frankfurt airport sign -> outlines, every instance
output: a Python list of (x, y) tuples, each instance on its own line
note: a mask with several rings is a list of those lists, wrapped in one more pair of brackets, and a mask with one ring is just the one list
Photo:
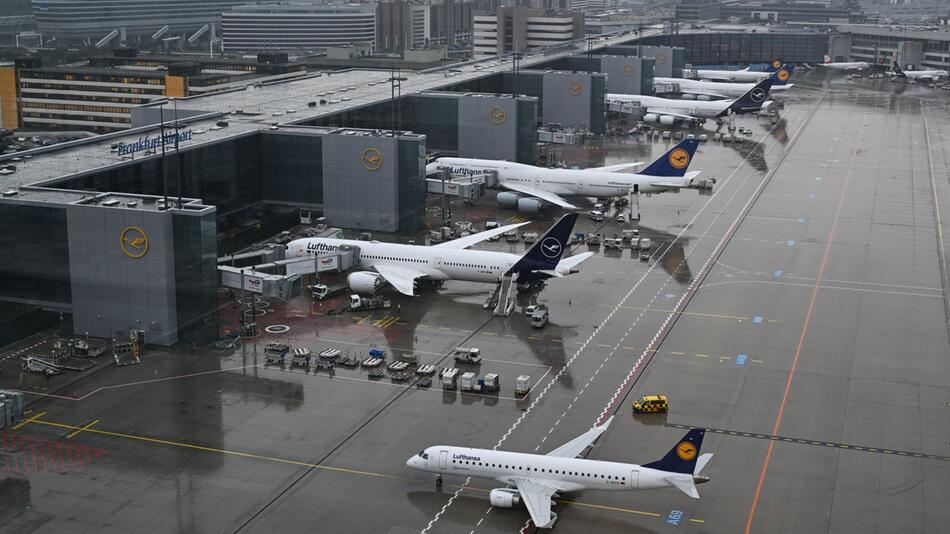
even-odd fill
[(139, 140), (133, 143), (119, 143), (117, 147), (117, 152), (119, 156), (133, 154), (140, 151), (153, 149), (162, 147), (164, 145), (174, 145), (176, 140), (179, 142), (191, 140), (193, 132), (190, 129), (179, 132), (178, 134), (172, 133), (167, 134), (163, 137), (160, 136), (139, 138)]

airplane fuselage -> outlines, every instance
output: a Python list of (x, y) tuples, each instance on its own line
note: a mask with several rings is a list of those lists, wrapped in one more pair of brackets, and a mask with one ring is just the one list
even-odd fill
[[(497, 171), (499, 181), (521, 184), (560, 195), (570, 195), (596, 197), (605, 197), (626, 196), (636, 185), (641, 193), (655, 193), (667, 190), (669, 188), (649, 185), (657, 181), (656, 177), (628, 173), (606, 172), (594, 169), (550, 169), (512, 162), (493, 160), (461, 158), (439, 158), (435, 163), (439, 166), (450, 168), (453, 174), (474, 174), (491, 171)], [(686, 186), (689, 180), (681, 179)], [(675, 179), (664, 179), (668, 181)]]
[[(718, 82), (680, 78), (673, 78), (655, 77), (654, 82), (655, 86), (663, 84), (678, 84), (681, 93), (690, 93), (694, 92), (700, 94), (704, 92), (719, 94), (725, 97), (736, 98), (740, 97), (749, 91), (754, 87), (755, 83), (742, 83)], [(769, 92), (785, 91), (792, 85), (773, 85)]]
[(727, 70), (696, 70), (695, 77), (699, 80), (707, 80), (731, 82), (746, 83), (757, 83), (771, 76), (771, 72), (743, 70), (737, 70), (733, 71)]
[(936, 80), (950, 77), (950, 73), (943, 70), (929, 70), (923, 71), (902, 71), (903, 76), (909, 79), (918, 80)]
[(823, 67), (835, 70), (863, 70), (871, 67), (867, 62), (831, 62), (829, 63), (820, 63), (819, 65)]
[(554, 487), (563, 492), (586, 490), (624, 491), (643, 489), (657, 489), (672, 486), (666, 479), (675, 476), (692, 478), (691, 475), (678, 475), (633, 464), (490, 450), (448, 446), (432, 446), (424, 450), (429, 459), (416, 455), (407, 462), (408, 466), (419, 470), (446, 475), (492, 479), (508, 485), (514, 485), (516, 479), (530, 478)]
[[(401, 266), (424, 273), (431, 280), (454, 280), (475, 282), (496, 283), (502, 280), (505, 273), (520, 259), (519, 255), (509, 253), (479, 250), (458, 249), (380, 242), (325, 238), (305, 238), (293, 241), (287, 245), (286, 257), (290, 258), (312, 256), (336, 251), (342, 245), (360, 247), (359, 264), (362, 269), (371, 270), (377, 265)], [(520, 276), (518, 280), (525, 280), (525, 276)]]

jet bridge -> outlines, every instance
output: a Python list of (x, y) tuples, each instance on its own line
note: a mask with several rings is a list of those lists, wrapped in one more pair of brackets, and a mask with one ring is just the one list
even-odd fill
[(306, 257), (283, 259), (251, 266), (241, 267), (219, 264), (218, 269), (221, 277), (220, 284), (225, 287), (285, 300), (302, 293), (302, 279), (305, 275), (326, 272), (344, 272), (359, 262), (360, 248), (353, 246), (342, 246), (339, 250)]

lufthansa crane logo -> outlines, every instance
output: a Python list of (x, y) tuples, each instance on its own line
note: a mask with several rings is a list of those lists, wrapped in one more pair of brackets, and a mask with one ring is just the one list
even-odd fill
[(661, 53), (657, 55), (655, 59), (657, 63), (661, 64), (665, 62), (667, 58), (666, 55)]
[(500, 107), (495, 107), (490, 110), (489, 114), (489, 118), (492, 123), (497, 125), (501, 125), (505, 122), (507, 118), (507, 114), (505, 110)]
[(628, 64), (624, 66), (623, 70), (625, 75), (629, 76), (633, 75), (635, 71), (635, 67), (631, 64)]
[(376, 171), (381, 168), (383, 161), (382, 155), (377, 148), (368, 148), (362, 152), (361, 163), (364, 168), (369, 171)]
[(790, 76), (789, 72), (785, 69), (784, 68), (780, 70), (779, 70), (777, 74), (777, 78), (781, 81), (784, 82), (788, 80)]
[(750, 97), (752, 101), (757, 102), (762, 102), (766, 95), (766, 91), (759, 87), (755, 87), (750, 93)]
[(772, 68), (779, 69), (782, 65), (780, 61), (776, 59), (772, 61)]
[(676, 449), (677, 455), (681, 460), (685, 461), (689, 461), (695, 458), (697, 451), (695, 446), (692, 442), (683, 441), (678, 444)]
[(690, 155), (685, 149), (677, 148), (670, 152), (668, 160), (669, 160), (670, 165), (676, 169), (683, 169), (687, 167), (690, 160)]
[(569, 90), (572, 95), (576, 96), (580, 95), (583, 91), (583, 87), (582, 83), (576, 81), (569, 84)]
[(149, 247), (149, 238), (143, 229), (137, 226), (128, 226), (120, 233), (120, 247), (124, 254), (131, 258), (141, 258), (147, 254)]
[(541, 251), (544, 256), (548, 258), (557, 258), (561, 254), (562, 248), (561, 244), (555, 237), (547, 237), (541, 243)]

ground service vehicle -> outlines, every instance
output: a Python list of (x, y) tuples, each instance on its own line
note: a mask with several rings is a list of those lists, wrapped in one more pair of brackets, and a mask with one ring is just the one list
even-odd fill
[(634, 413), (664, 413), (668, 411), (668, 401), (666, 396), (662, 395), (645, 395), (633, 403), (633, 409)]

